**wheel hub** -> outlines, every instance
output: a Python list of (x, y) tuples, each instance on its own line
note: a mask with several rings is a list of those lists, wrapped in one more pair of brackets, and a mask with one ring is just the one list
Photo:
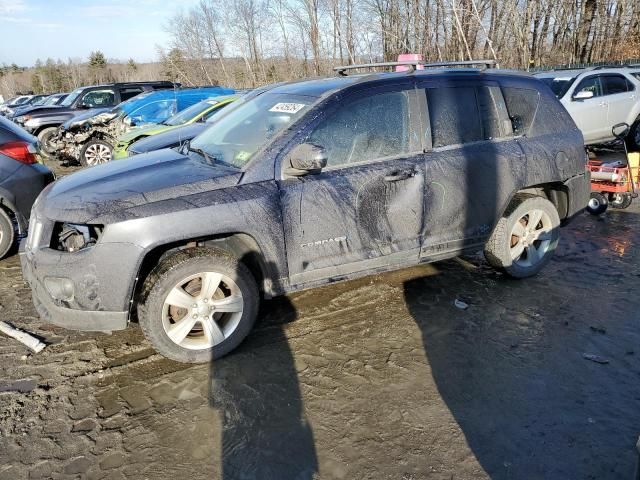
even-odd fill
[(215, 310), (214, 306), (208, 304), (208, 299), (200, 300), (193, 304), (192, 310), (192, 314), (194, 318), (205, 319), (209, 317)]

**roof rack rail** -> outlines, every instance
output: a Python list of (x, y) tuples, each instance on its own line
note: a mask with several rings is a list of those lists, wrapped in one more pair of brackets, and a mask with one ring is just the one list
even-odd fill
[(490, 68), (499, 68), (498, 63), (494, 60), (471, 60), (469, 61), (456, 61), (446, 62), (428, 63), (421, 61), (409, 61), (383, 62), (363, 64), (346, 65), (334, 67), (334, 71), (340, 76), (346, 76), (348, 70), (371, 68), (376, 68), (395, 67), (402, 66), (409, 67), (408, 73), (411, 73), (418, 69), (427, 68), (459, 67), (468, 66), (479, 66), (483, 69)]
[(612, 69), (621, 68), (627, 68), (630, 66), (626, 64), (614, 64), (612, 65), (600, 65), (593, 68), (591, 69), (594, 70)]

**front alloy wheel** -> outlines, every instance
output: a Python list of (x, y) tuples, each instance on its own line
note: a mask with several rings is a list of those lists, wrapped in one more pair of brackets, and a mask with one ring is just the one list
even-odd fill
[(108, 143), (101, 140), (92, 140), (85, 145), (81, 151), (80, 157), (80, 161), (83, 166), (89, 167), (110, 162), (112, 158), (113, 147)]
[(197, 247), (178, 252), (163, 260), (145, 280), (141, 300), (138, 304), (138, 319), (143, 332), (159, 353), (171, 359), (188, 363), (201, 363), (224, 356), (238, 346), (251, 330), (257, 316), (259, 300), (259, 293), (254, 277), (246, 266), (235, 257), (224, 251), (212, 248)]
[(235, 282), (230, 278), (218, 272), (202, 272), (180, 280), (169, 293), (164, 302), (162, 321), (165, 332), (174, 343), (184, 348), (197, 350), (210, 348), (221, 343), (235, 332), (242, 317), (244, 303), (241, 291)]

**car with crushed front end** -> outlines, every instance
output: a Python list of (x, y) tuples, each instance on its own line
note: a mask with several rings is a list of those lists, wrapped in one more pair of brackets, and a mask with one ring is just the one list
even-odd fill
[(182, 151), (165, 149), (74, 173), (49, 186), (34, 205), (29, 235), (20, 248), (24, 277), (31, 286), (36, 308), (44, 320), (73, 329), (105, 331), (124, 329), (135, 319), (158, 352), (181, 362), (205, 362), (229, 353), (241, 343), (256, 321), (260, 300), (312, 287), (447, 258), (483, 248), (489, 264), (518, 279), (536, 274), (550, 260), (559, 241), (560, 227), (585, 208), (591, 191), (582, 134), (550, 90), (529, 74), (499, 70), (489, 61), (451, 63), (449, 68), (436, 68), (414, 61), (408, 71), (349, 75), (356, 67), (341, 67), (337, 77), (299, 81), (275, 87), (224, 114)]
[(135, 96), (148, 91), (177, 88), (178, 84), (167, 81), (143, 81), (139, 82), (128, 82), (112, 83), (80, 87), (71, 92), (60, 104), (47, 106), (39, 106), (22, 112), (21, 116), (16, 116), (13, 120), (39, 139), (41, 146), (41, 151), (46, 157), (52, 153), (48, 147), (48, 142), (59, 126), (73, 117), (86, 110), (111, 108)]
[(114, 147), (119, 137), (130, 131), (142, 128), (146, 125), (157, 124), (164, 121), (203, 100), (233, 94), (233, 90), (215, 85), (214, 87), (199, 87), (147, 92), (134, 97), (112, 109), (97, 111), (93, 114), (79, 115), (64, 123), (49, 140), (48, 145), (59, 159), (77, 162), (86, 167), (90, 167), (111, 161)]

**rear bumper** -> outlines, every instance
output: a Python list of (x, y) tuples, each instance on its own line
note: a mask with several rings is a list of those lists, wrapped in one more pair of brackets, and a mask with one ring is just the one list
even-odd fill
[(568, 196), (567, 215), (562, 221), (563, 225), (568, 223), (585, 209), (589, 200), (591, 192), (590, 177), (590, 172), (585, 172), (576, 176), (575, 176), (564, 182)]

